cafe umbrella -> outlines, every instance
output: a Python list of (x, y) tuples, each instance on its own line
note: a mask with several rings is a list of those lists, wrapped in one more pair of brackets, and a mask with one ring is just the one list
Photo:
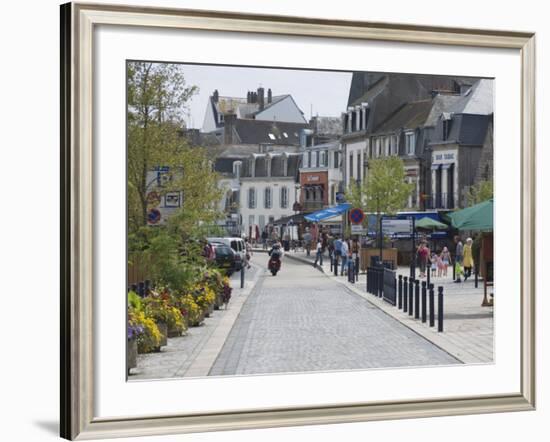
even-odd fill
[(485, 201), (467, 208), (454, 212), (448, 215), (451, 221), (452, 226), (458, 230), (479, 231), (493, 231), (493, 198)]

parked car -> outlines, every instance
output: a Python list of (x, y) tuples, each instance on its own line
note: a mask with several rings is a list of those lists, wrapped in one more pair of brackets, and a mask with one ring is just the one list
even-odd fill
[(218, 267), (223, 271), (225, 271), (228, 276), (231, 276), (237, 269), (238, 265), (237, 254), (227, 245), (223, 243), (217, 242), (211, 242), (209, 243), (213, 250), (214, 259)]
[(246, 245), (243, 239), (235, 237), (214, 237), (206, 239), (210, 242), (222, 243), (228, 246), (235, 252), (237, 264), (236, 269), (237, 271), (241, 270), (241, 269), (246, 261)]

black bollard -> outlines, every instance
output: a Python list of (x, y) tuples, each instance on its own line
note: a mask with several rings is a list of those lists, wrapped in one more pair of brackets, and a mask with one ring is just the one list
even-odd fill
[(337, 276), (338, 276), (338, 257), (335, 253), (334, 260), (334, 275)]
[(426, 281), (422, 281), (421, 297), (422, 311), (421, 315), (422, 323), (426, 323), (427, 319), (427, 304), (426, 306), (427, 300), (427, 285)]
[(243, 288), (244, 288), (245, 274), (245, 268), (244, 264), (241, 268), (241, 276), (240, 287)]
[(355, 267), (354, 272), (356, 280), (357, 282), (359, 279), (360, 267), (360, 263), (359, 258), (358, 256), (355, 260)]
[(443, 287), (439, 285), (438, 290), (438, 332), (443, 332)]
[(331, 254), (329, 254), (330, 264), (330, 271), (332, 274), (333, 268), (333, 255)]
[(435, 307), (434, 306), (434, 285), (430, 283), (429, 290), (429, 327), (433, 327), (435, 323), (434, 312)]
[(403, 307), (403, 275), (399, 275), (397, 286), (397, 307), (400, 311)]
[(419, 280), (415, 280), (415, 304), (414, 315), (415, 319), (419, 319), (420, 315), (420, 282)]
[(477, 288), (478, 288), (478, 271), (476, 266), (475, 271), (474, 287)]
[(431, 282), (431, 275), (430, 277), (431, 271), (431, 266), (427, 265), (427, 272), (426, 274), (428, 287)]
[(410, 317), (411, 316), (413, 315), (413, 307), (414, 287), (414, 279), (409, 278), (409, 307), (408, 311)]
[(456, 279), (456, 267), (454, 263), (452, 265), (452, 273), (453, 271), (452, 276), (453, 274), (452, 278), (454, 282)]
[(408, 281), (408, 277), (406, 276), (403, 277), (404, 285), (404, 289), (403, 294), (404, 292), (403, 303), (403, 312), (407, 312), (408, 310), (408, 285), (409, 287)]
[(410, 272), (409, 279), (414, 279), (416, 275), (415, 274), (415, 265), (413, 261), (410, 266)]
[(353, 284), (354, 282), (355, 284), (355, 273), (354, 275), (355, 269), (354, 262), (352, 261), (351, 260), (348, 264), (348, 281)]

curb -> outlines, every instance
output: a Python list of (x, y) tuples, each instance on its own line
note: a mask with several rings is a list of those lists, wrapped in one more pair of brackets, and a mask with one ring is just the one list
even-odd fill
[(327, 275), (327, 274), (322, 266), (317, 265), (313, 265), (313, 264), (310, 260), (303, 258), (291, 255), (284, 254), (286, 255), (283, 255), (293, 260), (301, 262), (311, 266), (316, 269), (323, 273), (323, 274)]

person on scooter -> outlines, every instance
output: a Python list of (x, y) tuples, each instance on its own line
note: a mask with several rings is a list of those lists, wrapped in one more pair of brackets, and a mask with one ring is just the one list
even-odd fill
[(272, 261), (276, 261), (277, 271), (280, 269), (282, 253), (281, 244), (277, 241), (273, 243), (271, 250), (269, 250), (268, 254), (270, 258), (268, 262), (268, 267), (271, 271), (271, 263)]

